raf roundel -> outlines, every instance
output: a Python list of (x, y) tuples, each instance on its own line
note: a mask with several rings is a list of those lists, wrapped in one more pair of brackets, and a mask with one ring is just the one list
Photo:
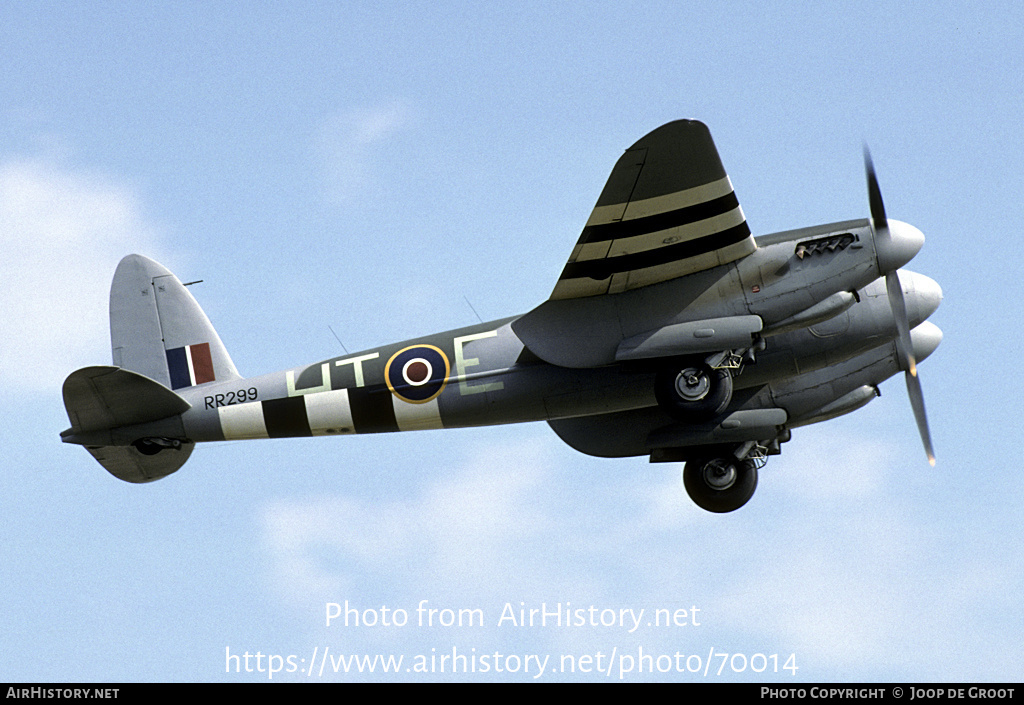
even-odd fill
[(390, 358), (385, 369), (385, 377), (388, 388), (397, 398), (408, 403), (419, 404), (428, 402), (434, 399), (443, 391), (450, 373), (450, 364), (444, 353), (436, 347), (428, 345), (416, 345), (402, 349)]

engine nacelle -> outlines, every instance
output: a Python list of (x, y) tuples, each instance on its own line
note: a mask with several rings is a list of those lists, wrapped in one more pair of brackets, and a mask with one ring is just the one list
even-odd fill
[[(769, 385), (769, 392), (773, 403), (789, 413), (789, 428), (840, 416), (863, 406), (873, 399), (879, 384), (900, 371), (895, 341), (857, 356), (840, 364), (808, 373)], [(912, 344), (917, 361), (925, 360), (937, 347), (942, 339), (941, 331), (933, 324), (924, 322), (911, 332)]]
[(863, 407), (881, 394), (874, 385), (863, 385), (840, 398), (816, 410), (809, 415), (796, 419), (787, 425), (791, 428), (815, 423), (832, 419), (855, 411)]

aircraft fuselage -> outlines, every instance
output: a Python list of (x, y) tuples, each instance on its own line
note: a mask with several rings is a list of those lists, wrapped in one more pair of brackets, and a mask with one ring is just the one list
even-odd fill
[[(541, 306), (576, 309), (573, 328), (560, 330), (560, 342), (569, 366), (547, 363), (521, 341), (513, 325), (520, 317), (502, 319), (335, 358), (282, 372), (176, 390), (193, 407), (182, 416), (186, 436), (196, 442), (242, 439), (386, 432), (475, 426), (590, 416), (657, 406), (653, 382), (658, 360), (616, 362), (613, 342), (687, 321), (738, 316), (759, 316), (766, 332), (764, 349), (736, 380), (736, 388), (754, 387), (823, 369), (890, 342), (897, 334), (881, 283), (872, 230), (867, 221), (849, 221), (757, 238), (758, 250), (742, 260), (681, 278), (610, 296), (547, 302)], [(771, 328), (841, 292), (856, 292), (856, 303), (839, 305), (814, 325), (773, 334)], [(912, 326), (924, 320), (939, 303), (934, 295), (929, 299), (927, 278), (918, 276), (920, 294), (909, 282)]]

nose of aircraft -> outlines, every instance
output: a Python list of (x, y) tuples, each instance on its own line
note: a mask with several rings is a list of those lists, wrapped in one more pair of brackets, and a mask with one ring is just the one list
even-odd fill
[(909, 322), (911, 327), (919, 325), (931, 316), (938, 309), (943, 297), (941, 287), (931, 278), (922, 274), (906, 271), (899, 271), (898, 275), (904, 292)]
[(929, 322), (923, 322), (911, 331), (911, 338), (913, 350), (918, 363), (927, 358), (938, 346), (942, 340), (942, 332), (938, 327)]
[(880, 272), (887, 273), (896, 270), (908, 263), (920, 251), (925, 239), (923, 233), (917, 228), (905, 222), (889, 219), (888, 224), (888, 236), (876, 234), (875, 239), (875, 246)]

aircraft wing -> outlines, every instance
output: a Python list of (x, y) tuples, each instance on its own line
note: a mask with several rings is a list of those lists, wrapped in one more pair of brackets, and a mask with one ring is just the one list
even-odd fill
[(758, 249), (706, 125), (698, 121), (683, 120), (665, 124), (639, 140), (619, 159), (549, 299), (511, 324), (516, 334), (537, 357), (551, 364), (573, 368), (596, 367), (627, 359), (685, 354), (739, 347), (734, 338), (749, 342), (751, 333), (761, 330), (761, 320), (754, 316), (698, 322), (689, 330), (676, 325), (680, 299), (694, 297), (714, 282), (694, 280), (692, 287), (639, 300), (653, 290), (645, 287), (710, 270), (752, 254)]
[(721, 418), (704, 423), (686, 423), (674, 419), (661, 408), (656, 406), (639, 409), (590, 416), (549, 420), (548, 424), (565, 443), (579, 452), (598, 457), (625, 457), (657, 454), (664, 450), (775, 438), (789, 417), (784, 409), (775, 407), (738, 409), (729, 412)]
[(633, 144), (617, 162), (550, 298), (567, 299), (618, 293), (729, 263), (754, 252), (756, 245), (707, 127), (699, 121), (681, 120), (661, 126)]

